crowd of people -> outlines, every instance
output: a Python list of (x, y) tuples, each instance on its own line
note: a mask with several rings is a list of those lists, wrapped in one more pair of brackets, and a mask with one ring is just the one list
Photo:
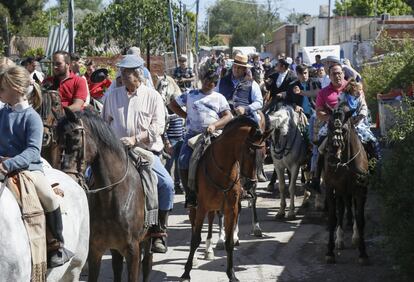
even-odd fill
[[(121, 142), (128, 147), (139, 147), (153, 153), (152, 171), (157, 177), (159, 209), (159, 225), (157, 229), (167, 233), (168, 215), (173, 207), (174, 193), (186, 193), (185, 207), (197, 206), (195, 191), (188, 188), (188, 171), (192, 150), (187, 141), (202, 132), (214, 132), (222, 128), (235, 116), (244, 115), (259, 124), (261, 118), (257, 111), (271, 113), (287, 105), (302, 113), (310, 120), (309, 127), (304, 131), (313, 146), (313, 155), (311, 165), (313, 173), (312, 187), (318, 190), (321, 169), (318, 165), (318, 148), (326, 134), (326, 122), (336, 105), (341, 102), (347, 103), (353, 111), (352, 120), (362, 141), (373, 148), (376, 158), (380, 156), (378, 142), (370, 130), (367, 118), (368, 114), (360, 75), (348, 61), (332, 56), (321, 59), (320, 55), (315, 55), (315, 63), (310, 66), (302, 63), (300, 57), (293, 59), (280, 54), (273, 65), (269, 58), (261, 59), (259, 54), (246, 55), (239, 52), (232, 53), (232, 59), (226, 54), (212, 55), (202, 60), (198, 74), (201, 84), (200, 88), (196, 87), (195, 75), (185, 55), (179, 57), (179, 65), (172, 74), (182, 91), (181, 95), (168, 102), (168, 126), (166, 126), (166, 106), (160, 95), (155, 90), (151, 75), (145, 65), (138, 47), (131, 47), (117, 65), (118, 69), (114, 82), (109, 79), (107, 70), (98, 68), (92, 60), (85, 61), (78, 55), (59, 50), (52, 55), (52, 75), (47, 77), (39, 70), (37, 61), (32, 58), (26, 58), (19, 67), (7, 58), (0, 58), (0, 126), (3, 136), (0, 140), (0, 172), (6, 175), (18, 171), (30, 171), (35, 177), (35, 184), (44, 208), (50, 216), (48, 223), (62, 244), (52, 261), (54, 266), (60, 265), (69, 259), (71, 255), (63, 246), (60, 209), (51, 195), (44, 194), (48, 186), (42, 171), (40, 152), (42, 147), (42, 126), (40, 117), (35, 111), (34, 97), (40, 95), (39, 84), (46, 90), (58, 90), (62, 105), (74, 111), (82, 111), (94, 101), (102, 102), (101, 115)], [(165, 237), (160, 237), (153, 241), (153, 251), (164, 253), (168, 250)], [(169, 158), (163, 165), (162, 158), (164, 150)], [(263, 165), (263, 158), (257, 158), (259, 167)], [(270, 185), (275, 184), (276, 176), (274, 172)], [(80, 72), (82, 63), (86, 69), (85, 74)], [(171, 171), (175, 162), (175, 172)], [(257, 175), (264, 178), (263, 172)]]

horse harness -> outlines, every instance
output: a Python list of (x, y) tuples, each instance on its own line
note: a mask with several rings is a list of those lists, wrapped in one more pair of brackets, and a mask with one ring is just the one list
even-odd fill
[[(239, 182), (241, 177), (247, 178), (246, 179), (250, 182), (255, 182), (256, 180), (243, 175), (243, 172), (239, 169), (241, 168), (239, 162), (238, 162), (236, 162), (237, 166), (237, 170), (238, 172), (236, 177), (234, 180), (230, 177), (227, 174), (220, 166), (217, 162), (214, 156), (213, 148), (211, 145), (209, 152), (211, 158), (213, 162), (213, 167), (216, 167), (221, 174), (225, 175), (227, 179), (227, 183), (231, 183), (231, 185), (224, 189), (222, 188), (223, 186), (219, 184), (210, 176), (208, 172), (206, 163), (204, 163), (204, 173), (207, 178), (207, 179), (212, 186), (218, 190), (226, 194), (233, 189), (234, 186)], [(256, 151), (264, 147), (265, 145), (263, 141), (259, 144), (255, 144), (249, 137), (246, 141), (246, 142), (249, 147), (249, 149)], [(240, 162), (244, 162), (243, 161), (243, 158), (242, 160)]]
[[(84, 173), (86, 171), (87, 165), (85, 158), (86, 147), (85, 136), (85, 130), (82, 119), (79, 119), (80, 122), (81, 123), (71, 130), (74, 131), (81, 131), (81, 149), (78, 150), (79, 154), (77, 160), (76, 171), (71, 168), (64, 168), (62, 171), (68, 174), (74, 178), (79, 185), (81, 185), (87, 194), (94, 194), (111, 188), (123, 182), (125, 179), (129, 171), (129, 157), (126, 151), (126, 167), (124, 175), (117, 181), (108, 185), (91, 190), (89, 188), (86, 181)], [(65, 150), (63, 150), (62, 154), (65, 155)]]
[[(59, 109), (55, 107), (61, 107), (60, 103), (55, 102), (57, 103), (54, 106), (54, 97), (51, 95), (59, 95), (57, 92), (53, 93), (50, 91), (45, 93), (49, 94), (49, 99), (50, 105), (46, 105), (46, 109), (44, 104), (43, 103), (40, 109), (40, 116), (41, 116), (44, 128), (46, 128), (49, 130), (45, 131), (44, 130), (44, 134), (47, 138), (46, 137), (46, 142), (43, 142), (42, 147), (48, 147), (52, 145), (57, 143), (57, 139), (55, 138), (56, 134), (55, 129), (57, 120), (61, 117), (58, 113)], [(49, 112), (51, 112), (52, 116), (49, 115)]]

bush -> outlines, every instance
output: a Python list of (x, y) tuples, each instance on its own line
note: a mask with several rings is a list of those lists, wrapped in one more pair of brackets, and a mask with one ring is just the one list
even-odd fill
[(23, 57), (30, 57), (37, 58), (41, 58), (45, 56), (45, 50), (43, 48), (39, 47), (40, 48), (32, 48), (27, 50), (23, 55)]
[(381, 195), (383, 204), (383, 227), (386, 238), (387, 245), (400, 270), (402, 278), (414, 277), (414, 241), (412, 237), (414, 233), (414, 175), (413, 171), (414, 167), (414, 103), (406, 100), (405, 103), (408, 105), (404, 111), (394, 111), (397, 118), (396, 124), (389, 132), (387, 138), (391, 145), (392, 149), (383, 160), (381, 176), (377, 177), (375, 185)]

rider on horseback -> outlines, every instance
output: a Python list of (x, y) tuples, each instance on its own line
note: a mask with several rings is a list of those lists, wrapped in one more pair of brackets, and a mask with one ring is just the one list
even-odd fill
[(179, 65), (174, 71), (174, 78), (177, 82), (178, 85), (182, 91), (186, 91), (184, 90), (189, 89), (193, 86), (191, 85), (194, 80), (194, 75), (191, 67), (188, 67), (187, 62), (187, 58), (185, 55), (181, 55), (178, 59), (179, 63)]
[[(209, 68), (205, 73), (200, 72), (202, 88), (198, 90), (193, 90), (182, 95), (171, 101), (168, 107), (178, 115), (186, 119), (186, 124), (187, 130), (181, 150), (179, 158), (179, 162), (181, 181), (186, 193), (186, 201), (185, 205), (187, 208), (196, 206), (196, 194), (188, 186), (188, 176), (190, 159), (193, 151), (188, 144), (189, 139), (197, 135), (206, 131), (211, 133), (218, 129), (222, 128), (230, 121), (232, 117), (229, 106), (224, 96), (214, 91), (216, 85), (218, 80), (218, 75), (214, 69)], [(181, 108), (186, 106), (186, 112)]]
[[(43, 130), (43, 126), (41, 118), (29, 104), (27, 96), (30, 85), (30, 79), (29, 74), (23, 67), (10, 67), (0, 74), (0, 100), (9, 105), (0, 110), (0, 131), (3, 135), (0, 139), (0, 173), (7, 175), (24, 171), (26, 175), (30, 176), (46, 215), (46, 222), (53, 236), (57, 241), (58, 248), (48, 254), (48, 267), (52, 268), (63, 265), (74, 255), (63, 247), (64, 241), (62, 233), (63, 229), (61, 211), (58, 199), (44, 175), (40, 153), (42, 145)], [(36, 91), (34, 94), (39, 96), (42, 94)]]

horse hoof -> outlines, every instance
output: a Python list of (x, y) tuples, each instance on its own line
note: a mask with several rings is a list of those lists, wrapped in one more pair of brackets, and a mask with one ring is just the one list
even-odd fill
[(357, 248), (359, 245), (359, 238), (352, 238), (352, 246), (353, 248)]
[(295, 220), (296, 218), (296, 214), (295, 213), (291, 213), (289, 212), (287, 216), (287, 219), (290, 220)]
[(342, 241), (340, 242), (338, 242), (334, 245), (336, 245), (336, 249), (339, 250), (343, 250), (344, 248), (344, 242)]
[(358, 262), (360, 265), (364, 266), (369, 265), (369, 261), (368, 257), (359, 257)]
[(259, 229), (254, 229), (253, 233), (255, 237), (262, 237), (263, 235), (261, 230)]
[(184, 277), (186, 278), (181, 277), (180, 281), (183, 282), (190, 282), (191, 281), (190, 278)]
[(285, 213), (277, 213), (275, 216), (276, 220), (283, 220), (285, 217)]
[(216, 249), (219, 250), (224, 250), (224, 241), (220, 240), (219, 240), (216, 245)]
[(209, 251), (211, 252), (206, 252), (204, 258), (206, 260), (214, 260), (215, 257), (213, 252)]
[(198, 265), (198, 258), (195, 256), (194, 255), (192, 262), (192, 267), (197, 267)]
[(231, 279), (228, 280), (231, 282), (239, 282), (240, 280), (235, 277)]
[(335, 257), (330, 255), (326, 255), (325, 258), (327, 264), (334, 264), (335, 262)]

